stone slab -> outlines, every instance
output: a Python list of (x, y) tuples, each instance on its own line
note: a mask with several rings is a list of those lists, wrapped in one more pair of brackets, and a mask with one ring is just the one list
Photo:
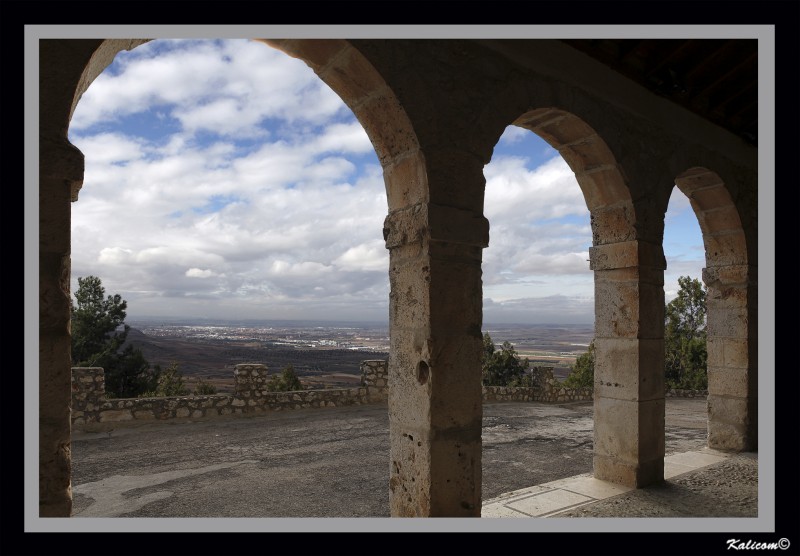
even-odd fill
[(593, 498), (561, 489), (556, 489), (550, 491), (531, 495), (506, 505), (510, 508), (520, 512), (530, 517), (539, 517), (582, 504), (594, 501)]

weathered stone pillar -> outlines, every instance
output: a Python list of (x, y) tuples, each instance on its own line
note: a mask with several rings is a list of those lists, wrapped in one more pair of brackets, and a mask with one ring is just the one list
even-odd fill
[(756, 269), (744, 263), (703, 269), (703, 279), (708, 288), (707, 299), (707, 349), (709, 433), (708, 446), (713, 449), (736, 451), (749, 451), (757, 449), (757, 344), (758, 334)]
[(39, 402), (39, 513), (41, 517), (68, 517), (71, 513), (72, 500), (70, 481), (71, 472), (70, 449), (71, 362), (70, 315), (70, 277), (71, 201), (75, 199), (83, 178), (83, 154), (64, 139), (40, 138), (39, 225)]
[(390, 508), (392, 517), (479, 517), (481, 508), (481, 436), (482, 400), (480, 359), (482, 347), (482, 292), (481, 269), (482, 250), (488, 243), (488, 222), (479, 212), (422, 202), (393, 212), (385, 219), (384, 235), (390, 254), (390, 314), (391, 356), (389, 362), (390, 480)]
[(595, 272), (595, 344), (596, 350), (594, 396), (594, 477), (631, 487), (640, 487), (663, 481), (665, 444), (664, 357), (663, 325), (664, 316), (663, 271), (666, 265), (661, 246), (633, 240), (590, 248), (591, 267)]

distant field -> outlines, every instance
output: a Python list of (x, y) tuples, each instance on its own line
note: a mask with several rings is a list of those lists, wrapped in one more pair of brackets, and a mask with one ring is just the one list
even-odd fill
[(158, 364), (164, 367), (174, 361), (179, 362), (179, 368), (190, 387), (200, 378), (216, 386), (219, 392), (233, 392), (233, 371), (236, 364), (245, 363), (266, 364), (270, 373), (278, 373), (289, 364), (293, 365), (296, 372), (307, 387), (315, 388), (336, 387), (350, 387), (360, 384), (360, 362), (367, 359), (386, 359), (388, 353), (342, 349), (300, 349), (274, 346), (248, 340), (189, 339), (172, 337), (155, 337), (146, 335), (132, 328), (129, 334), (129, 341), (141, 349), (146, 359), (152, 364)]
[[(356, 339), (369, 345), (380, 345), (380, 341), (368, 339), (387, 334), (385, 330), (362, 329), (351, 331), (338, 328), (307, 327), (266, 332), (263, 338), (253, 338), (252, 329), (238, 337), (240, 328), (232, 328), (217, 337), (181, 337), (173, 328), (163, 335), (160, 330), (146, 334), (135, 327), (130, 330), (128, 340), (141, 349), (146, 359), (152, 364), (158, 364), (164, 367), (176, 360), (190, 388), (201, 378), (217, 387), (219, 392), (233, 392), (233, 366), (242, 363), (258, 363), (267, 365), (270, 373), (278, 373), (290, 363), (307, 388), (337, 388), (358, 386), (360, 379), (360, 362), (367, 359), (386, 359), (389, 355), (385, 351), (345, 349), (313, 344), (334, 336), (338, 340)], [(576, 357), (584, 353), (593, 337), (593, 329), (585, 326), (519, 326), (505, 325), (486, 329), (497, 344), (507, 341), (511, 342), (520, 356), (529, 358), (533, 366), (553, 366), (556, 378), (564, 379)], [(284, 336), (300, 339), (295, 346), (275, 339)]]

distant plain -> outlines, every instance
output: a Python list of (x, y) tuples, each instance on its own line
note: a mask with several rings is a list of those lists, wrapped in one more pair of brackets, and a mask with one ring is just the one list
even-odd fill
[[(242, 363), (258, 363), (266, 365), (271, 375), (291, 364), (306, 388), (343, 388), (357, 386), (360, 381), (360, 362), (369, 359), (387, 359), (389, 349), (389, 329), (387, 324), (375, 323), (288, 321), (198, 322), (142, 319), (130, 322), (129, 342), (140, 348), (148, 361), (163, 368), (176, 361), (190, 389), (201, 379), (214, 385), (221, 394), (233, 391), (233, 372), (235, 365)], [(586, 351), (594, 333), (591, 325), (505, 324), (487, 324), (482, 331), (488, 332), (497, 345), (509, 340), (520, 357), (528, 358), (533, 366), (553, 366), (556, 378), (565, 378), (576, 358)]]

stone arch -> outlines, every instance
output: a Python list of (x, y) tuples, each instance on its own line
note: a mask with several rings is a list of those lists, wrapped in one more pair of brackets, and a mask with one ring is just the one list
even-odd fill
[(633, 205), (624, 174), (607, 144), (590, 125), (577, 116), (563, 109), (547, 107), (527, 111), (511, 123), (534, 132), (555, 148), (574, 172), (591, 214), (593, 245), (597, 246), (630, 240), (636, 237)]
[(744, 451), (757, 449), (757, 270), (756, 259), (750, 251), (742, 217), (724, 180), (714, 171), (697, 166), (680, 173), (675, 180), (676, 187), (688, 197), (699, 223), (705, 248), (706, 266), (703, 270), (703, 280), (707, 287), (707, 360), (709, 405), (708, 446), (715, 449)]
[[(590, 250), (590, 267), (594, 272), (595, 294), (595, 345), (596, 351), (594, 397), (595, 440), (594, 445), (594, 474), (596, 478), (639, 488), (662, 480), (665, 448), (663, 358), (663, 272), (666, 266), (661, 245), (647, 240), (654, 237), (652, 220), (637, 214), (638, 210), (653, 212), (653, 207), (636, 202), (618, 153), (632, 149), (604, 117), (598, 115), (589, 98), (574, 90), (562, 91), (553, 86), (548, 93), (531, 94), (532, 88), (513, 85), (509, 88), (510, 102), (493, 104), (498, 112), (493, 123), (485, 124), (495, 130), (495, 144), (505, 127), (499, 119), (504, 115), (505, 121), (537, 133), (559, 152), (575, 174), (591, 214), (593, 246)], [(605, 136), (615, 139), (614, 148), (606, 141)], [(518, 112), (510, 112), (516, 104)]]
[[(70, 338), (70, 202), (76, 200), (83, 181), (84, 155), (67, 140), (67, 132), (73, 112), (82, 95), (121, 50), (135, 48), (151, 39), (42, 40), (40, 44), (40, 223), (40, 365), (39, 369), (40, 453), (40, 517), (71, 515), (70, 407), (71, 377)], [(413, 128), (398, 100), (372, 65), (346, 40), (261, 40), (306, 62), (351, 108), (369, 136), (383, 166), (389, 209), (398, 210), (428, 196), (425, 166)]]
[(372, 142), (384, 172), (389, 212), (396, 211), (427, 198), (427, 175), (424, 170), (425, 162), (413, 125), (394, 93), (371, 63), (349, 41), (338, 39), (256, 39), (282, 51), (291, 56), (302, 60), (314, 70), (317, 75), (337, 93), (353, 112)]

